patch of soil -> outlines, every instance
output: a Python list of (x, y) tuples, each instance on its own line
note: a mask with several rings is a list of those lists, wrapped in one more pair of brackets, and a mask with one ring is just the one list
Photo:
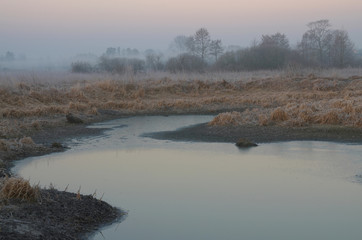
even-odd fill
[(90, 196), (77, 196), (77, 194), (59, 191), (52, 189), (48, 190), (41, 190), (39, 199), (36, 203), (14, 201), (4, 204), (0, 209), (0, 239), (13, 240), (54, 239), (64, 239), (68, 240), (79, 239), (84, 239), (90, 236), (89, 233), (93, 232), (106, 223), (111, 223), (116, 219), (120, 219), (125, 213), (115, 208), (104, 202)]
[(192, 141), (215, 142), (237, 142), (241, 137), (257, 143), (288, 141), (329, 141), (349, 143), (362, 143), (362, 129), (358, 128), (334, 126), (320, 126), (298, 127), (288, 127), (276, 125), (272, 126), (256, 126), (252, 125), (238, 126), (210, 126), (207, 123), (199, 124), (174, 131), (157, 132), (144, 134), (143, 136), (159, 139), (165, 139), (177, 141)]
[[(105, 224), (114, 222), (126, 213), (90, 196), (79, 195), (72, 193), (50, 189), (42, 189), (39, 201), (31, 203), (13, 200), (9, 201), (0, 201), (0, 240), (37, 239), (86, 239), (99, 228)], [(93, 119), (87, 119), (87, 123), (75, 124), (67, 123), (65, 118), (60, 121), (55, 125), (31, 132), (28, 136), (35, 142), (31, 144), (20, 144), (17, 139), (3, 140), (9, 143), (6, 150), (0, 148), (0, 178), (13, 175), (10, 170), (16, 160), (20, 160), (27, 157), (43, 155), (66, 150), (65, 142), (70, 139), (81, 137), (100, 135), (105, 129), (87, 128), (87, 124), (122, 117), (118, 115), (101, 115)]]

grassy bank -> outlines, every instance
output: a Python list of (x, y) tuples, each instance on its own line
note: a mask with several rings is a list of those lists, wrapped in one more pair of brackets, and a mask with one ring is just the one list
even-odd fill
[[(101, 110), (114, 110), (124, 114), (185, 113), (194, 112), (227, 112), (218, 116), (211, 124), (216, 125), (236, 125), (249, 124), (264, 125), (281, 124), (291, 126), (304, 126), (312, 124), (332, 124), (344, 126), (362, 127), (362, 70), (360, 76), (351, 74), (360, 73), (356, 70), (350, 70), (350, 74), (346, 70), (339, 72), (331, 72), (331, 76), (326, 76), (324, 72), (317, 74), (303, 74), (296, 76), (290, 76), (283, 72), (258, 72), (254, 74), (248, 73), (229, 73), (209, 75), (162, 75), (158, 74), (152, 75), (121, 76), (117, 75), (86, 75), (64, 74), (63, 80), (59, 74), (47, 81), (45, 75), (34, 76), (14, 75), (3, 77), (0, 82), (0, 138), (23, 137), (33, 131), (39, 130), (45, 127), (58, 125), (61, 117), (70, 112), (89, 118), (96, 117)], [(230, 111), (246, 109), (246, 111)]]

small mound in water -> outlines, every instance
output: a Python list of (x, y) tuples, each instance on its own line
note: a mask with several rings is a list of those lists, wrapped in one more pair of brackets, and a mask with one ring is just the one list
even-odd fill
[(241, 138), (237, 141), (236, 146), (240, 148), (245, 148), (258, 146), (257, 144), (246, 139)]

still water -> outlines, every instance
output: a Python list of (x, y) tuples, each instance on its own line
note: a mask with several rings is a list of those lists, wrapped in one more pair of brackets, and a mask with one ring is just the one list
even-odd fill
[(252, 240), (327, 239), (360, 239), (362, 235), (362, 185), (355, 176), (362, 174), (362, 145), (352, 145), (324, 142), (293, 142), (262, 144), (258, 147), (241, 151), (232, 144), (226, 143), (205, 143), (164, 141), (141, 137), (142, 133), (156, 131), (166, 131), (211, 120), (212, 116), (128, 117), (91, 126), (106, 128), (105, 134), (97, 137), (74, 139), (69, 143), (73, 148), (67, 152), (54, 154), (42, 157), (30, 158), (20, 162), (14, 169), (19, 175), (43, 186), (48, 186), (51, 182), (58, 190), (64, 190), (68, 184), (68, 190), (76, 192), (81, 187), (82, 194), (94, 194), (113, 205), (128, 211), (128, 216), (120, 223), (113, 224), (94, 236), (94, 239), (153, 240), (219, 240), (248, 239)]

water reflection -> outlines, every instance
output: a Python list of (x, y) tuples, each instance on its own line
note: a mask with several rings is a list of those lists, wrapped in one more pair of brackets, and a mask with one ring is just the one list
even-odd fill
[(171, 130), (185, 125), (208, 121), (208, 116), (180, 116), (176, 117), (143, 117), (118, 120), (101, 124), (106, 128), (111, 128), (105, 135), (95, 139), (82, 139), (77, 147), (67, 152), (23, 161), (16, 168), (19, 174), (43, 185), (53, 184), (60, 189), (64, 189), (69, 183), (69, 189), (76, 192), (81, 185), (83, 193), (92, 194), (96, 189), (99, 197), (104, 193), (103, 199), (112, 204), (130, 211), (125, 221), (104, 230), (102, 234), (96, 235), (93, 239), (142, 239), (166, 240), (173, 239), (209, 239), (357, 239), (361, 236), (360, 223), (362, 219), (362, 190), (360, 184), (351, 183), (350, 177), (362, 173), (361, 162), (362, 151), (361, 146), (319, 142), (296, 142), (265, 144), (247, 151), (239, 151), (233, 144), (211, 143), (172, 142), (141, 138), (140, 133), (161, 130)]

